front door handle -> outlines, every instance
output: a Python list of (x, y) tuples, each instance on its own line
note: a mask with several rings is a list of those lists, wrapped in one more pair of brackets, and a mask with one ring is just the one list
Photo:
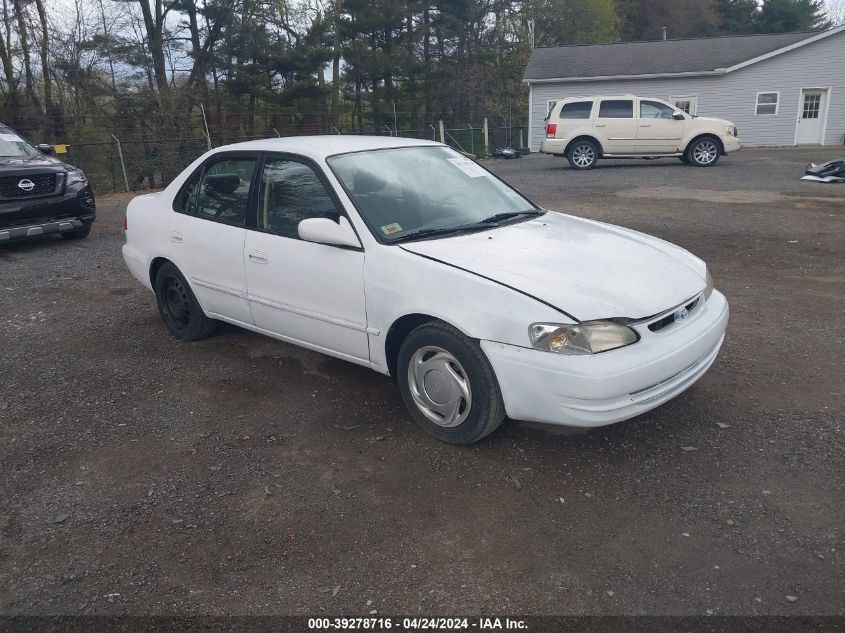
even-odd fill
[(606, 124), (595, 123), (595, 127), (606, 127)]
[(259, 251), (255, 251), (250, 253), (249, 253), (248, 257), (251, 262), (258, 264), (269, 264), (269, 259), (267, 254)]
[(183, 242), (183, 235), (181, 231), (171, 231), (170, 234), (170, 239), (172, 242), (179, 243)]
[(653, 125), (651, 124), (640, 124), (639, 127), (650, 127)]

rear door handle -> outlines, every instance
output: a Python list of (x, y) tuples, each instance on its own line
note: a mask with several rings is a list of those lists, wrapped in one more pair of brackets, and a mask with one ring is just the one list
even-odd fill
[(651, 124), (640, 124), (639, 127), (650, 127), (653, 125)]
[(269, 259), (267, 254), (259, 251), (255, 251), (250, 253), (249, 253), (248, 257), (251, 262), (258, 264), (269, 264)]
[(179, 243), (183, 242), (183, 235), (181, 231), (171, 231), (170, 234), (170, 239), (172, 242)]

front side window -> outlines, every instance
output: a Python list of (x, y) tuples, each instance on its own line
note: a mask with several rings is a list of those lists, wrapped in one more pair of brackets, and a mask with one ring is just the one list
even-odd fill
[(279, 158), (270, 158), (265, 161), (259, 197), (259, 212), (258, 225), (260, 229), (286, 237), (299, 239), (298, 226), (301, 221), (308, 218), (327, 218), (337, 221), (339, 214), (335, 204), (317, 175), (308, 165), (291, 160)]
[(241, 226), (245, 226), (248, 209), (250, 185), (256, 162), (254, 158), (232, 158), (218, 161), (206, 168), (195, 194), (187, 193), (186, 204), (191, 205), (191, 197), (195, 195), (194, 214), (200, 218)]
[(775, 92), (770, 92), (766, 93), (758, 93), (757, 96), (755, 113), (757, 116), (766, 115), (776, 115), (778, 109), (779, 93)]
[(605, 100), (601, 102), (598, 118), (633, 118), (633, 100)]
[(670, 106), (659, 102), (642, 100), (640, 103), (640, 119), (672, 119), (675, 110)]
[(328, 159), (329, 165), (343, 185), (376, 238), (387, 243), (410, 239), (433, 237), (453, 232), (491, 229), (501, 222), (517, 221), (541, 213), (531, 202), (472, 160), (447, 147), (421, 146), (368, 151), (337, 155)]
[(560, 119), (589, 119), (591, 112), (593, 103), (590, 100), (585, 102), (578, 102), (568, 103), (563, 106), (560, 113)]

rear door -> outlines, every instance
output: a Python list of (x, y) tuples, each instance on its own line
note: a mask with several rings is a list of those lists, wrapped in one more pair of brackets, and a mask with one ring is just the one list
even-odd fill
[(634, 116), (634, 99), (604, 99), (600, 101), (598, 114), (595, 120), (595, 127), (596, 133), (602, 143), (604, 152), (614, 154), (634, 154), (636, 147), (637, 122)]
[(248, 301), (244, 259), (244, 246), (246, 235), (246, 222), (250, 206), (252, 184), (257, 172), (257, 153), (221, 153), (213, 156), (190, 178), (177, 196), (168, 229), (173, 261), (188, 280), (194, 293), (208, 316), (219, 316), (252, 326), (253, 320)]
[(640, 99), (638, 111), (636, 152), (642, 154), (657, 154), (677, 152), (683, 135), (686, 120), (680, 120), (672, 118), (675, 110), (667, 104), (652, 100)]

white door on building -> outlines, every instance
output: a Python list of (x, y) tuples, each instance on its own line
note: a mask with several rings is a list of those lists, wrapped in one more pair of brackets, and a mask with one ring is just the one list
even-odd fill
[(827, 89), (802, 89), (797, 123), (796, 144), (819, 144), (823, 142), (823, 132), (827, 102)]

